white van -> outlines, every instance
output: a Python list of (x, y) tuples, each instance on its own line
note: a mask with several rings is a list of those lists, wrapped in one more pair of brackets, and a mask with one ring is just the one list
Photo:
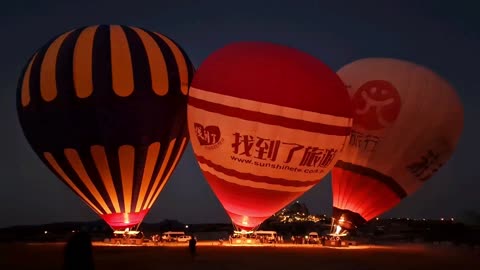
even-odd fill
[(318, 233), (316, 232), (310, 232), (307, 239), (308, 239), (308, 243), (311, 244), (316, 244), (320, 243), (320, 238)]
[(270, 243), (277, 242), (277, 232), (275, 231), (255, 231), (254, 234), (256, 239), (262, 239), (266, 240), (264, 242)]
[[(161, 237), (163, 243), (164, 242), (176, 242), (180, 239), (183, 240), (189, 237), (189, 236), (186, 235), (185, 232), (181, 232), (167, 231), (169, 232), (164, 232)], [(187, 241), (190, 240), (189, 238)]]

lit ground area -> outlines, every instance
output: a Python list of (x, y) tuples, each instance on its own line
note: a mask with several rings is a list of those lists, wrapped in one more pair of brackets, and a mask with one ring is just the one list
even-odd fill
[[(276, 269), (327, 269), (331, 270), (340, 269), (354, 269), (358, 270), (377, 269), (480, 269), (480, 255), (479, 250), (472, 250), (465, 248), (436, 247), (417, 245), (387, 246), (378, 247), (372, 246), (363, 246), (344, 248), (336, 248), (286, 245), (271, 247), (219, 246), (214, 243), (200, 242), (198, 248), (198, 256), (194, 261), (190, 258), (186, 245), (166, 246), (145, 246), (141, 247), (123, 246), (111, 246), (100, 243), (94, 243), (94, 257), (96, 269), (139, 269), (243, 269)], [(0, 269), (61, 269), (64, 243), (56, 244), (22, 244), (0, 245)]]

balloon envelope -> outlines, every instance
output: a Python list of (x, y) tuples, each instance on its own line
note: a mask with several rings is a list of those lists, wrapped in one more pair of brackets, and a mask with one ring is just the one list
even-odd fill
[(18, 87), (17, 104), (18, 117), (26, 138), (41, 160), (70, 188), (114, 229), (122, 229), (134, 226), (141, 222), (171, 175), (188, 142), (186, 111), (188, 89), (193, 73), (193, 67), (186, 55), (178, 45), (166, 36), (139, 28), (115, 25), (97, 25), (75, 29), (57, 36), (35, 53), (30, 60), (21, 76)]
[(190, 91), (188, 106), (188, 122), (192, 145), (199, 165), (209, 184), (238, 229), (252, 230), (273, 214), (314, 186), (330, 171), (346, 141), (351, 129), (351, 105), (347, 91), (338, 76), (325, 65), (310, 55), (288, 47), (264, 42), (241, 42), (231, 44), (215, 52), (204, 61), (195, 74)]
[(332, 179), (334, 218), (338, 221), (343, 217), (340, 225), (348, 230), (378, 216), (396, 205), (404, 198), (419, 189), (453, 154), (463, 127), (463, 110), (462, 105), (452, 86), (439, 76), (427, 68), (402, 60), (379, 58), (359, 60), (342, 67), (337, 73), (347, 86), (352, 99), (354, 116), (352, 133), (340, 159), (332, 171)]

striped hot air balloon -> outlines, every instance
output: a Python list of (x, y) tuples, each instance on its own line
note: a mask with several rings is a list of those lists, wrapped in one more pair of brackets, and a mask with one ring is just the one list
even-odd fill
[(186, 110), (188, 90), (194, 72), (194, 68), (184, 51), (171, 39), (163, 35), (143, 29), (118, 25), (95, 25), (72, 30), (57, 36), (36, 52), (29, 61), (19, 80), (17, 99), (18, 116), (26, 139), (43, 162), (70, 188), (114, 229), (130, 228), (140, 223), (153, 204), (174, 170), (188, 142)]
[(332, 168), (350, 133), (352, 123), (351, 106), (347, 90), (337, 75), (321, 62), (309, 55), (295, 49), (270, 43), (256, 42), (241, 42), (229, 45), (215, 52), (204, 61), (195, 74), (190, 91), (188, 106), (188, 123), (192, 146), (199, 165), (214, 192), (231, 218), (234, 225), (243, 230), (253, 230), (269, 217), (318, 183)]
[(340, 159), (332, 171), (333, 214), (340, 232), (342, 229), (351, 230), (395, 207), (401, 200), (415, 192), (445, 164), (454, 152), (463, 128), (463, 107), (453, 87), (437, 74), (425, 67), (403, 60), (384, 58), (368, 58), (355, 61), (344, 66), (337, 73), (347, 86), (352, 99), (354, 111), (353, 129), (348, 143), (344, 150)]

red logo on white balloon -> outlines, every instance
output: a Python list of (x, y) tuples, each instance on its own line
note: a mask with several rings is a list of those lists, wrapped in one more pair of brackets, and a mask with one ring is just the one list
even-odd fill
[(221, 137), (221, 133), (219, 127), (217, 126), (208, 126), (204, 127), (204, 126), (198, 123), (194, 123), (194, 127), (196, 135), (199, 141), (200, 145), (207, 145), (207, 146), (216, 144), (220, 141)]
[(367, 130), (378, 130), (389, 126), (394, 123), (398, 116), (401, 108), (401, 100), (397, 90), (390, 82), (382, 80), (373, 80), (365, 83), (358, 89), (354, 95), (352, 100), (354, 111), (354, 125), (358, 125)]

